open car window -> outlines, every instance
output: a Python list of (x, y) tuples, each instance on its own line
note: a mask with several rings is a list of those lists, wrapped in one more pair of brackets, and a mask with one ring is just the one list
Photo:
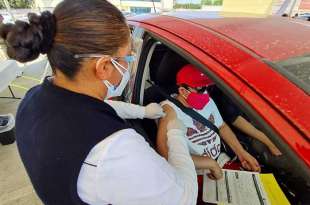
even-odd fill
[(130, 102), (131, 102), (132, 97), (133, 93), (138, 65), (138, 64), (140, 57), (143, 43), (143, 39), (142, 37), (143, 33), (140, 28), (139, 30), (138, 28), (132, 31), (131, 40), (131, 47), (132, 51), (135, 56), (135, 61), (129, 64), (130, 78), (130, 79), (123, 93), (123, 97), (125, 101)]

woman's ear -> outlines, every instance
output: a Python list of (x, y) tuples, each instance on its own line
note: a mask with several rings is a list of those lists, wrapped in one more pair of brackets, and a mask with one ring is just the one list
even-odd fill
[(112, 73), (113, 69), (110, 65), (110, 62), (109, 64), (110, 58), (108, 57), (101, 57), (101, 58), (97, 60), (96, 65), (95, 71), (96, 75), (100, 80), (104, 80), (109, 79)]
[(179, 87), (178, 90), (179, 94), (185, 98), (187, 98), (189, 94), (189, 91), (183, 87)]

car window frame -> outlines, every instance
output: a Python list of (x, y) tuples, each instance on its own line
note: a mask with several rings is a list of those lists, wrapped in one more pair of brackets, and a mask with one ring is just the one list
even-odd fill
[(132, 63), (129, 65), (130, 75), (130, 79), (128, 83), (123, 92), (122, 97), (123, 100), (130, 103), (133, 95), (134, 95), (134, 88), (137, 70), (138, 70), (138, 65), (142, 50), (143, 46), (143, 38), (144, 30), (139, 27), (136, 27), (132, 25), (129, 25), (131, 32), (131, 43), (132, 49), (135, 53), (135, 56), (136, 60)]

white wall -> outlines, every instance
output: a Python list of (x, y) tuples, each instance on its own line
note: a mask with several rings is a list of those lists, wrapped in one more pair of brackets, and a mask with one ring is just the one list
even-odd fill
[(168, 10), (166, 11), (172, 10), (174, 5), (173, 6), (174, 2), (173, 0), (162, 0), (162, 9), (164, 10)]

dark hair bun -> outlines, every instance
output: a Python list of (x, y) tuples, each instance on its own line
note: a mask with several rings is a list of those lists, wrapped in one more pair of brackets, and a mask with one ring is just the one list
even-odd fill
[(10, 32), (14, 25), (14, 24), (9, 23), (7, 24), (2, 24), (0, 28), (0, 34), (1, 38), (5, 39), (7, 38), (7, 34)]
[(1, 25), (0, 30), (0, 36), (4, 39), (7, 46), (7, 53), (9, 57), (16, 60), (21, 62), (25, 62), (33, 60), (37, 58), (40, 53), (44, 54), (48, 53), (52, 46), (56, 30), (56, 23), (54, 15), (48, 11), (44, 11), (40, 16), (36, 14), (32, 13), (28, 13), (29, 23), (22, 21), (16, 21), (15, 24), (5, 24)]

